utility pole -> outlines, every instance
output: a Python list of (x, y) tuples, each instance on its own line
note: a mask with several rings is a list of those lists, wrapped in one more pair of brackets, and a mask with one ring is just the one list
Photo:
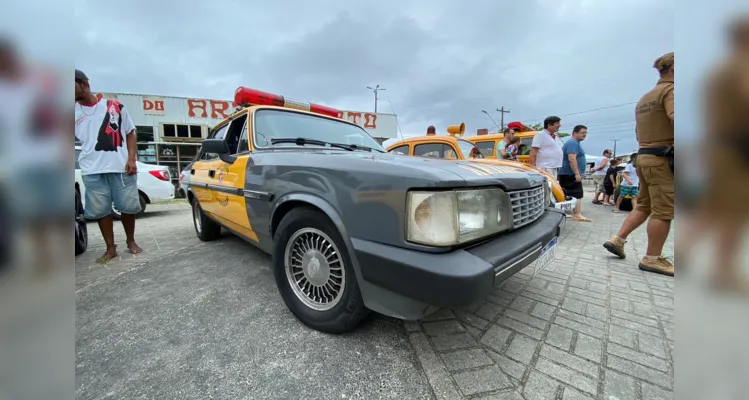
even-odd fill
[(486, 110), (480, 110), (484, 113), (491, 119), (494, 124), (498, 129), (498, 133), (501, 133), (502, 129)]
[(613, 139), (610, 141), (614, 142), (613, 150), (613, 154), (612, 158), (616, 159), (616, 150), (617, 142), (622, 140), (620, 139)]
[(502, 129), (504, 129), (505, 125), (504, 124), (504, 114), (506, 113), (510, 113), (510, 110), (505, 110), (503, 105), (501, 108), (496, 109), (496, 111), (500, 112), (501, 128)]
[(369, 89), (373, 91), (375, 96), (375, 105), (374, 110), (375, 114), (377, 113), (378, 93), (379, 91), (383, 91), (387, 89), (383, 88), (380, 88), (380, 86), (379, 84), (374, 87), (367, 86), (367, 89)]

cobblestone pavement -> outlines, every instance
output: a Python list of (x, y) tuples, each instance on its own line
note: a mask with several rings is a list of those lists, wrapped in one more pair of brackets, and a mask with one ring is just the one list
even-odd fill
[[(644, 227), (633, 234), (626, 246), (627, 259), (621, 260), (609, 255), (600, 245), (618, 230), (626, 214), (613, 214), (610, 207), (590, 205), (590, 194), (586, 193), (584, 212), (594, 223), (574, 223), (569, 219), (560, 239), (555, 262), (533, 278), (530, 266), (496, 289), (485, 300), (464, 309), (442, 310), (422, 321), (403, 322), (408, 338), (436, 399), (671, 399), (673, 395), (674, 301), (674, 278), (641, 272), (636, 266), (645, 249), (646, 235)], [(116, 236), (121, 248), (120, 257), (104, 268), (93, 262), (104, 250), (96, 224), (89, 224), (91, 245), (88, 252), (76, 259), (76, 285), (78, 289), (95, 284), (109, 275), (124, 273), (135, 265), (164, 257), (198, 243), (186, 203), (166, 206), (152, 206), (146, 216), (138, 220), (138, 241), (146, 252), (135, 257), (124, 251), (124, 237), (118, 225)], [(673, 254), (673, 232), (666, 245), (665, 254)]]

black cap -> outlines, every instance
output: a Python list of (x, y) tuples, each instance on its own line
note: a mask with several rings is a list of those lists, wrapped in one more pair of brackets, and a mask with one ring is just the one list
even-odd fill
[(88, 77), (81, 71), (77, 69), (75, 69), (75, 81), (88, 81)]

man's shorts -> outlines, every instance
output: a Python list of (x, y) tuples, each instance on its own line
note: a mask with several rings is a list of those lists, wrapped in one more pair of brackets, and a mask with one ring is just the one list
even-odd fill
[(594, 175), (596, 174), (592, 175), (592, 179), (595, 187), (595, 191), (598, 192), (605, 192), (604, 181), (605, 175)]
[(141, 210), (137, 185), (137, 174), (129, 175), (122, 173), (104, 173), (100, 174), (91, 174), (82, 176), (85, 187), (85, 205), (84, 216), (86, 219), (97, 220), (109, 215), (112, 211), (112, 204), (123, 214), (138, 214)]
[(611, 196), (614, 194), (615, 188), (610, 182), (606, 184), (604, 184), (604, 191), (605, 195), (610, 196)]
[(577, 182), (574, 175), (559, 175), (558, 180), (560, 185), (563, 189), (566, 196), (572, 197), (576, 199), (582, 199), (584, 194), (583, 186), (582, 182)]
[(558, 168), (539, 168), (542, 170), (546, 172), (547, 172), (555, 178), (553, 179), (558, 179)]
[(639, 195), (639, 191), (638, 187), (634, 186), (626, 186), (622, 185), (620, 191), (620, 196), (624, 198), (638, 197)]
[(640, 181), (640, 192), (636, 209), (650, 215), (651, 218), (662, 220), (673, 220), (674, 216), (674, 175), (669, 165), (666, 157), (650, 155), (638, 155), (636, 164), (637, 174)]

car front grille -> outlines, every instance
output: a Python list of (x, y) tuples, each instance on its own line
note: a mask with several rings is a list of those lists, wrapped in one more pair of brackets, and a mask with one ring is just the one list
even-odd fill
[(544, 202), (544, 187), (542, 185), (526, 190), (508, 192), (513, 210), (513, 227), (518, 228), (531, 223), (540, 217), (543, 213), (545, 209)]

